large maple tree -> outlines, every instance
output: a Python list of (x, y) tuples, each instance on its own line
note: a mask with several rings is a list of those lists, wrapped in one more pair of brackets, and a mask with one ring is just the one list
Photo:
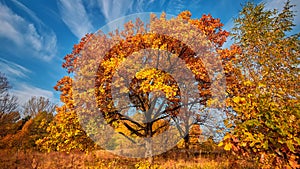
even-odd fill
[[(119, 138), (118, 134), (130, 141), (127, 146), (134, 145), (140, 146), (138, 153), (131, 156), (143, 156), (150, 157), (160, 152), (163, 142), (171, 146), (177, 143), (178, 139), (185, 137), (189, 132), (189, 128), (200, 120), (202, 106), (222, 108), (222, 100), (225, 95), (225, 82), (234, 80), (232, 64), (232, 60), (239, 49), (233, 45), (230, 49), (220, 49), (229, 34), (222, 29), (223, 23), (209, 15), (204, 15), (199, 19), (192, 19), (190, 11), (185, 11), (174, 18), (168, 19), (164, 13), (159, 18), (153, 14), (150, 17), (150, 21), (147, 25), (137, 18), (135, 22), (131, 21), (125, 24), (123, 30), (115, 30), (107, 35), (100, 31), (94, 34), (89, 34), (84, 37), (79, 44), (75, 45), (71, 54), (66, 56), (63, 65), (69, 72), (74, 74), (74, 78), (66, 77), (60, 80), (56, 89), (62, 92), (61, 99), (65, 105), (57, 109), (59, 119), (49, 127), (49, 131), (56, 135), (60, 132), (74, 133), (75, 137), (48, 137), (48, 143), (52, 141), (57, 143), (57, 139), (66, 139), (58, 142), (75, 143), (72, 139), (77, 138), (78, 133), (85, 133), (100, 145), (106, 148), (116, 147), (112, 144), (117, 144), (113, 138)], [(76, 124), (73, 129), (63, 123), (71, 123)], [(65, 125), (57, 131), (57, 126)], [(71, 116), (73, 120), (61, 120), (64, 118), (69, 119)]]

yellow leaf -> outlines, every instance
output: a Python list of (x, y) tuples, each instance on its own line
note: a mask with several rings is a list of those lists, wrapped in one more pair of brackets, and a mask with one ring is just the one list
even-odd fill
[(261, 83), (259, 83), (259, 87), (266, 87), (266, 85)]
[(248, 144), (246, 142), (242, 142), (241, 145), (243, 147), (244, 147)]
[(240, 101), (240, 97), (234, 97), (233, 100), (235, 103), (239, 103)]
[(223, 142), (221, 142), (217, 145), (220, 147), (223, 146)]
[(245, 81), (244, 84), (244, 85), (249, 86), (253, 83), (252, 82), (248, 80), (249, 81)]
[(240, 100), (241, 102), (245, 102), (246, 101), (245, 98), (241, 98)]
[(227, 143), (226, 145), (225, 143), (224, 150), (228, 151), (232, 148), (232, 144), (231, 143)]
[(228, 134), (224, 136), (223, 140), (229, 139), (230, 138), (230, 134), (229, 136)]

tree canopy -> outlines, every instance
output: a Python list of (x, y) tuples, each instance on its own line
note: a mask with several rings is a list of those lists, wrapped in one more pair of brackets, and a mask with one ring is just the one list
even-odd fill
[[(64, 77), (58, 83), (55, 89), (61, 91), (61, 101), (65, 104), (57, 109), (58, 114), (49, 129), (52, 134), (39, 143), (44, 145), (57, 147), (59, 142), (59, 149), (69, 150), (85, 143), (81, 138), (89, 136), (101, 146), (115, 147), (111, 144), (118, 144), (114, 139), (122, 137), (129, 141), (127, 147), (141, 147), (131, 156), (140, 156), (140, 152), (148, 157), (161, 152), (163, 138), (174, 137), (166, 140), (166, 149), (172, 148), (179, 140), (189, 133), (190, 127), (194, 124), (199, 124), (203, 106), (219, 108), (225, 95), (225, 88), (223, 82), (233, 80), (231, 60), (239, 49), (233, 45), (230, 50), (221, 48), (229, 33), (220, 28), (224, 25), (218, 20), (209, 15), (204, 15), (199, 19), (192, 19), (190, 11), (186, 11), (168, 20), (164, 12), (159, 18), (152, 13), (149, 23), (144, 23), (138, 17), (135, 22), (130, 21), (124, 25), (124, 30), (115, 30), (107, 35), (100, 31), (94, 34), (87, 34), (73, 49), (72, 53), (66, 56), (63, 66), (70, 73), (74, 73), (74, 78)], [(74, 138), (62, 136), (63, 133), (75, 133), (75, 137), (84, 142), (76, 142)], [(149, 148), (158, 152), (148, 152)], [(72, 120), (72, 127), (68, 125)]]
[(299, 63), (300, 45), (299, 34), (291, 35), (288, 32), (292, 30), (294, 14), (292, 10), (292, 6), (288, 0), (282, 11), (272, 10), (266, 10), (264, 4), (256, 5), (252, 3), (247, 3), (241, 11), (239, 16), (235, 21), (235, 25), (233, 35), (235, 42), (242, 50), (241, 54), (237, 56), (234, 65), (239, 71), (236, 75), (238, 80), (238, 84), (239, 88), (234, 92), (234, 96), (228, 99), (228, 105), (232, 108), (234, 112), (232, 117), (235, 125), (231, 133), (227, 134), (224, 139), (225, 145), (225, 149), (232, 150), (243, 158), (252, 158), (258, 161), (265, 167), (271, 168), (274, 166), (288, 166), (294, 168), (300, 167), (297, 161), (299, 158), (299, 148), (300, 141), (299, 136), (300, 112), (299, 91), (300, 87), (299, 74)]

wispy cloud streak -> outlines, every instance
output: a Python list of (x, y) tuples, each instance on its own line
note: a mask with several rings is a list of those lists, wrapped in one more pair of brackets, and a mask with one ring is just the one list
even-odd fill
[(107, 23), (108, 22), (123, 16), (126, 15), (129, 10), (133, 8), (133, 1), (131, 0), (98, 0), (98, 4), (103, 14), (106, 19)]
[(9, 61), (2, 58), (0, 58), (0, 61), (1, 73), (4, 73), (5, 75), (14, 79), (17, 78), (28, 78), (27, 74), (32, 72), (30, 70), (22, 66), (15, 63)]
[(71, 0), (73, 1), (67, 0), (58, 0), (58, 5), (63, 22), (64, 22), (72, 33), (78, 38), (82, 38), (86, 33), (90, 33), (94, 31), (94, 29), (86, 10), (81, 0)]
[[(22, 54), (28, 56), (34, 57), (45, 61), (49, 61), (55, 56), (56, 52), (56, 35), (50, 30), (45, 29), (40, 20), (35, 16), (33, 12), (17, 1), (14, 1), (26, 12), (35, 19), (37, 23), (33, 23), (28, 21), (24, 18), (20, 16), (4, 4), (0, 3), (0, 24), (1, 22), (0, 31), (0, 39), (9, 42), (7, 43), (3, 43), (1, 48), (11, 52), (11, 53), (18, 51), (14, 50), (17, 48), (19, 53), (17, 55)], [(37, 28), (37, 24), (39, 28)]]
[(47, 98), (49, 98), (52, 102), (57, 103), (60, 101), (54, 97), (54, 95), (53, 91), (42, 89), (38, 87), (33, 86), (23, 81), (26, 79), (30, 79), (29, 75), (33, 72), (32, 71), (20, 65), (1, 58), (0, 59), (0, 65), (1, 69), (0, 72), (5, 74), (5, 75), (8, 79), (8, 80), (13, 87), (11, 91), (12, 94), (18, 97), (18, 101), (21, 106), (33, 96), (41, 96)]
[(15, 4), (21, 9), (27, 13), (36, 23), (44, 25), (42, 21), (36, 16), (36, 14), (23, 4), (20, 2), (16, 0), (10, 0)]
[(51, 91), (39, 88), (25, 83), (21, 83), (16, 87), (18, 88), (15, 88), (10, 92), (14, 95), (18, 97), (19, 104), (22, 105), (26, 102), (32, 97), (34, 96), (41, 97), (49, 98), (53, 103), (58, 103), (58, 100), (54, 98), (54, 93)]
[(177, 15), (178, 14), (182, 11), (187, 10), (185, 9), (186, 5), (184, 4), (188, 1), (180, 0), (172, 0), (170, 1), (169, 1), (168, 5), (167, 10), (166, 12), (168, 13)]

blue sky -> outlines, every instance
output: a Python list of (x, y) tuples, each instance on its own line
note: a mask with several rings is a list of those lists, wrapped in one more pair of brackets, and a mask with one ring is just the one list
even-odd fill
[[(164, 11), (168, 14), (175, 15), (184, 10), (190, 10), (195, 18), (199, 18), (204, 14), (210, 14), (215, 18), (220, 18), (223, 24), (225, 29), (229, 30), (233, 25), (233, 18), (237, 17), (238, 12), (246, 1), (244, 0), (189, 0), (138, 0), (134, 1), (130, 0), (0, 0), (0, 72), (5, 73), (13, 87), (11, 92), (19, 97), (21, 105), (32, 96), (43, 96), (49, 98), (54, 102), (59, 103), (59, 93), (54, 91), (53, 87), (60, 78), (67, 74), (65, 70), (61, 68), (64, 56), (72, 51), (73, 44), (79, 42), (79, 39), (87, 33), (95, 32), (106, 24), (116, 19), (126, 15), (143, 12), (160, 12)], [(265, 2), (267, 8), (272, 9), (274, 8), (281, 9), (284, 4), (285, 0), (254, 0), (255, 3)], [(295, 20), (296, 26), (294, 31), (299, 33), (300, 15), (300, 10), (297, 11)], [(297, 5), (299, 10), (300, 0), (292, 0), (292, 3)]]

